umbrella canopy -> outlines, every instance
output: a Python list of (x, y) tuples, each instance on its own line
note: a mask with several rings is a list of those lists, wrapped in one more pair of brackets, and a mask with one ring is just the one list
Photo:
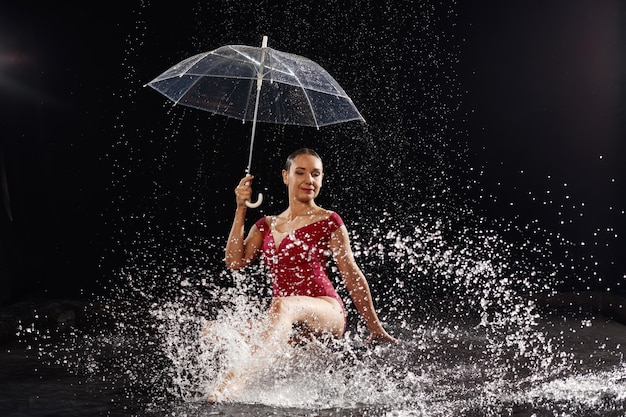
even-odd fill
[(242, 120), (253, 122), (248, 165), (246, 172), (250, 173), (256, 121), (317, 127), (355, 120), (365, 121), (350, 98), (330, 74), (319, 65), (309, 59), (267, 47), (267, 37), (264, 37), (262, 46), (229, 45), (185, 59), (146, 84), (164, 95), (175, 103)]

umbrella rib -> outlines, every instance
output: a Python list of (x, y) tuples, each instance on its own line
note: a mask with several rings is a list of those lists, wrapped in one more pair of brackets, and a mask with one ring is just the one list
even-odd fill
[[(260, 68), (262, 64), (251, 56), (243, 52), (231, 47), (235, 52), (244, 57), (249, 61), (246, 62), (251, 62), (254, 64), (257, 71), (257, 75), (253, 78), (244, 77), (240, 77), (239, 78), (254, 79), (258, 77), (259, 66)], [(273, 67), (270, 65), (263, 65), (263, 79), (266, 74), (270, 74), (275, 71), (275, 72), (279, 72), (287, 75), (291, 75), (289, 72)], [(267, 48), (269, 51), (275, 51), (270, 48)], [(269, 54), (270, 57), (275, 54)], [(236, 76), (231, 78), (238, 78)]]
[(255, 61), (253, 58), (232, 46), (227, 46), (227, 48), (234, 51), (238, 54), (245, 58), (243, 59), (235, 59), (233, 56), (229, 55), (225, 55), (219, 54), (216, 50), (212, 51), (209, 52), (209, 54), (213, 55), (230, 60), (232, 60), (242, 62), (246, 62)]
[[(186, 70), (177, 76), (182, 79), (182, 76), (187, 74), (188, 71), (200, 61), (210, 54), (211, 53), (207, 53), (205, 54), (197, 54), (198, 58), (190, 63), (186, 69)], [(174, 105), (177, 105), (179, 102), (192, 88), (194, 86), (200, 81), (201, 77), (197, 77), (191, 85), (186, 89), (185, 93), (180, 95), (174, 102)]]
[[(310, 99), (308, 93), (306, 89), (302, 84), (299, 78), (289, 69), (289, 75), (293, 76), (293, 78), (297, 81), (299, 86), (302, 90), (307, 101), (309, 105), (309, 108), (311, 111), (312, 116), (315, 123), (315, 127), (318, 129), (320, 127), (314, 110)], [(283, 62), (281, 62), (280, 58), (275, 56), (274, 58), (278, 61), (284, 66), (285, 66)]]
[[(168, 80), (181, 77), (185, 75), (196, 77), (210, 77), (222, 79), (229, 79), (252, 80), (256, 80), (257, 76), (253, 77), (243, 76), (233, 76), (218, 74), (213, 75), (199, 74), (194, 74), (184, 73), (184, 74), (169, 76), (171, 77), (165, 77), (158, 80), (159, 82), (161, 81)], [(155, 81), (154, 80), (149, 83), (145, 84), (145, 86), (148, 86)]]
[[(229, 48), (245, 58), (248, 62), (252, 62), (256, 67), (258, 76), (258, 68), (262, 65), (259, 61), (251, 56), (231, 46)], [(264, 73), (263, 75), (274, 72), (282, 73), (283, 74), (293, 76), (296, 78), (292, 72), (277, 68), (273, 66), (264, 64), (263, 67)], [(267, 48), (270, 52), (274, 52), (269, 54), (270, 57), (274, 57), (278, 61), (285, 67), (284, 63), (278, 59), (276, 51), (271, 48)], [(237, 78), (236, 76), (232, 78)], [(286, 82), (278, 81), (284, 83)]]
[(257, 71), (257, 76), (258, 74), (258, 68), (260, 67), (261, 63), (248, 54), (246, 54), (239, 50), (232, 47), (229, 47), (233, 50), (238, 54), (246, 58), (247, 62), (251, 62), (255, 64)]
[[(182, 73), (184, 74), (192, 67), (198, 62), (205, 58), (205, 57), (211, 53), (204, 53), (198, 54), (193, 57), (189, 58), (182, 62), (194, 62), (191, 64), (186, 64), (187, 69)], [(168, 77), (161, 77), (165, 74), (161, 74), (156, 78), (149, 82), (145, 84), (144, 83), (144, 87), (150, 85), (155, 82), (165, 80), (182, 76), (182, 74), (174, 74)], [(169, 69), (166, 73), (172, 71), (177, 66), (182, 64), (180, 63), (175, 66)], [(196, 58), (195, 61), (191, 59)]]

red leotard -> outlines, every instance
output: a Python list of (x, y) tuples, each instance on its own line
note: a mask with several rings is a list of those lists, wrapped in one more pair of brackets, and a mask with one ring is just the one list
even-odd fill
[(263, 236), (263, 244), (262, 248), (264, 261), (268, 267), (272, 278), (273, 296), (278, 297), (301, 295), (314, 297), (327, 296), (336, 299), (344, 311), (345, 316), (345, 307), (328, 276), (327, 268), (331, 252), (329, 243), (332, 233), (342, 226), (343, 222), (339, 215), (333, 212), (328, 218), (314, 222), (287, 234), (276, 248), (270, 225), (267, 224), (266, 217), (261, 218), (255, 224)]

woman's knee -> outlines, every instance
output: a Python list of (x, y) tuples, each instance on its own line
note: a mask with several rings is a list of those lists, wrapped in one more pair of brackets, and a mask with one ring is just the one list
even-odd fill
[(268, 311), (270, 318), (276, 319), (285, 318), (289, 317), (292, 309), (289, 305), (290, 303), (285, 298), (281, 297), (274, 297), (271, 302)]

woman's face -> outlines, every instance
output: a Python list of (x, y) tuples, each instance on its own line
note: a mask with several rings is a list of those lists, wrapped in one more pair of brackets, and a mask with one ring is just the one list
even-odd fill
[(301, 154), (294, 158), (288, 172), (284, 170), (282, 171), (284, 183), (288, 186), (289, 197), (303, 202), (308, 202), (316, 198), (322, 186), (323, 172), (322, 160), (312, 155), (306, 154)]

